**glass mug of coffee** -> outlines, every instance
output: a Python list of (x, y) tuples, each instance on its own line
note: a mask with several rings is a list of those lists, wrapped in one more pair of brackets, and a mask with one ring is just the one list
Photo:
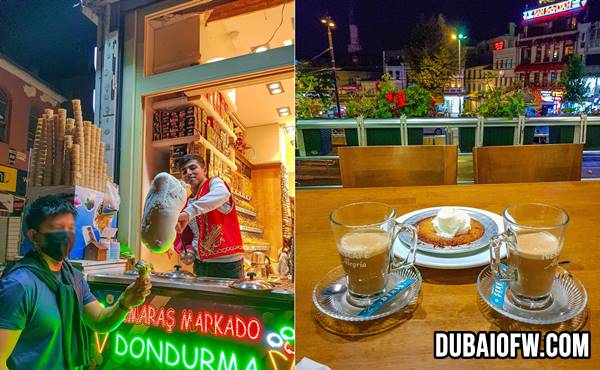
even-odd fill
[[(356, 306), (367, 306), (384, 294), (389, 275), (392, 270), (414, 264), (416, 254), (417, 232), (415, 226), (402, 224), (396, 221), (396, 210), (390, 206), (382, 203), (370, 202), (360, 202), (343, 206), (334, 210), (330, 215), (330, 220), (337, 247), (347, 279), (348, 287), (347, 301)], [(410, 251), (405, 261), (396, 261), (393, 255), (393, 242), (403, 230), (410, 233), (411, 239)]]
[[(543, 310), (552, 304), (551, 292), (554, 281), (560, 253), (562, 249), (567, 225), (569, 221), (569, 217), (565, 211), (557, 207), (543, 204), (530, 203), (517, 205), (508, 208), (504, 211), (503, 216), (506, 231), (493, 238), (490, 244), (491, 262), (491, 269), (496, 280), (508, 282), (507, 297), (512, 303), (519, 307), (530, 310)], [(500, 250), (503, 243), (507, 246), (507, 262), (505, 266), (501, 265), (500, 258)]]

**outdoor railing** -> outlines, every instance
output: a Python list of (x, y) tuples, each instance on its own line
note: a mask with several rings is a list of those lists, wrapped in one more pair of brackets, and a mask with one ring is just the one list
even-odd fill
[(440, 128), (444, 133), (443, 142), (447, 144), (455, 143), (459, 145), (461, 156), (472, 152), (472, 148), (478, 146), (509, 145), (521, 145), (533, 143), (536, 127), (549, 127), (549, 140), (553, 143), (584, 143), (584, 153), (600, 153), (600, 116), (578, 116), (528, 117), (521, 116), (513, 119), (476, 117), (466, 118), (408, 118), (404, 117), (389, 119), (365, 119), (361, 118), (296, 120), (296, 145), (298, 152), (297, 160), (312, 159), (336, 159), (338, 156), (323, 151), (322, 129), (345, 129), (346, 145), (360, 146), (377, 145), (421, 145), (425, 136), (422, 130)]
[[(469, 118), (407, 118), (403, 117), (390, 119), (364, 119), (360, 117), (349, 119), (326, 119), (296, 120), (296, 144), (301, 158), (307, 156), (305, 138), (306, 130), (337, 129), (350, 129), (356, 131), (356, 146), (381, 145), (377, 142), (369, 143), (369, 130), (376, 129), (389, 129), (388, 134), (393, 135), (393, 130), (397, 130), (398, 139), (398, 145), (420, 144), (414, 138), (419, 136), (412, 135), (413, 142), (409, 142), (409, 130), (414, 129), (437, 128), (445, 129), (447, 137), (451, 128), (472, 129), (468, 131), (464, 130), (459, 135), (466, 134), (474, 138), (472, 146), (461, 144), (461, 152), (469, 152), (473, 146), (485, 146), (488, 142), (488, 138), (493, 139), (492, 135), (498, 135), (499, 131), (490, 129), (497, 128), (504, 129), (502, 143), (490, 139), (490, 145), (520, 145), (529, 143), (525, 138), (535, 136), (535, 127), (546, 127), (562, 129), (558, 134), (560, 138), (557, 142), (568, 143), (584, 143), (586, 150), (600, 150), (600, 116), (583, 116), (521, 117), (511, 119), (475, 117)], [(506, 129), (512, 130), (512, 142), (506, 142)]]

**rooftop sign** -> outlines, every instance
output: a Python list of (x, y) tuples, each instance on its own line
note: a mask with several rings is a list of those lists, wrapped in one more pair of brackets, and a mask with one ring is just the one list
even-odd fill
[(587, 4), (587, 0), (568, 0), (559, 2), (549, 5), (533, 9), (527, 10), (523, 12), (523, 19), (526, 21), (542, 18), (555, 15), (560, 15), (563, 13), (584, 8)]

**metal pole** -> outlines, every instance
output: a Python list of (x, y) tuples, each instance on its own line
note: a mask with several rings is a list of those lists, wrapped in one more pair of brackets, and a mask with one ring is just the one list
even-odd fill
[(461, 40), (459, 36), (457, 36), (458, 44), (458, 71), (459, 77), (460, 79), (461, 65)]
[(331, 27), (327, 24), (328, 35), (328, 39), (330, 55), (333, 72), (333, 78), (335, 94), (337, 111), (338, 111), (338, 118), (341, 118), (341, 111), (339, 99), (337, 79), (335, 59), (333, 46), (332, 37)]

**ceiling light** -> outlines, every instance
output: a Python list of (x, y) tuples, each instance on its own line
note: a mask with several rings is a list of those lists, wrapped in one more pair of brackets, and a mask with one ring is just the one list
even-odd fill
[(296, 132), (295, 125), (293, 122), (285, 125), (284, 124), (284, 129), (287, 134), (291, 136), (295, 135), (295, 130)]
[(275, 83), (271, 83), (267, 84), (267, 87), (271, 95), (273, 95), (280, 94), (284, 92), (281, 82), (273, 82)]
[(284, 46), (289, 46), (293, 44), (293, 41), (290, 39), (286, 39), (288, 40), (284, 40), (283, 43)]
[(263, 52), (268, 50), (269, 49), (268, 45), (262, 45), (253, 49), (254, 52), (257, 53)]
[(288, 107), (280, 107), (282, 108), (277, 108), (278, 113), (280, 117), (284, 117), (290, 115), (290, 108)]

